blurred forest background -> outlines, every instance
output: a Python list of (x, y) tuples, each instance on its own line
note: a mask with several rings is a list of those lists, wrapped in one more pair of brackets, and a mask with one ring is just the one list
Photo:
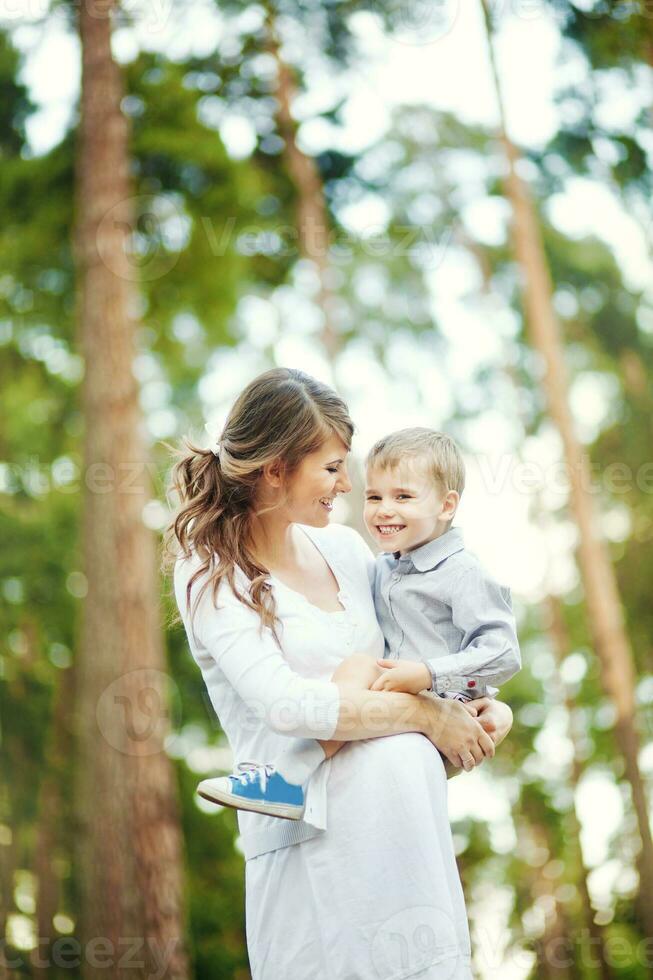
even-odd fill
[[(297, 366), (332, 383), (349, 402), (359, 428), (354, 457), (388, 429), (420, 423), (446, 429), (460, 440), (471, 472), (460, 520), (469, 544), (512, 589), (522, 638), (523, 670), (500, 693), (515, 709), (515, 729), (492, 762), (450, 783), (451, 819), (471, 923), (478, 978), (643, 978), (653, 975), (653, 848), (650, 825), (653, 703), (653, 387), (652, 180), (653, 10), (647, 0), (461, 0), (457, 2), (325, 0), (33, 3), (2, 4), (0, 20), (0, 401), (1, 648), (0, 678), (0, 976), (248, 978), (244, 936), (244, 868), (234, 812), (202, 805), (193, 792), (199, 777), (230, 767), (230, 755), (179, 627), (167, 628), (174, 607), (159, 568), (160, 537), (174, 502), (166, 497), (171, 444), (186, 432), (205, 445), (204, 420), (219, 421), (243, 384), (269, 365)], [(82, 85), (52, 130), (36, 95), (73, 71)], [(442, 59), (452, 68), (451, 84), (401, 100), (412, 72), (426, 80)], [(523, 56), (533, 36), (553, 55), (544, 119), (538, 57)], [(360, 527), (360, 476), (336, 518)], [(38, 61), (47, 38), (57, 35), (67, 60)], [(465, 88), (486, 114), (459, 110), (454, 96)]]

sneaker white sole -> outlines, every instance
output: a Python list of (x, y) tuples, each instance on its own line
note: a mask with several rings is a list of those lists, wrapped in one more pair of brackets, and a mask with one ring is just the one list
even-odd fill
[(276, 817), (295, 820), (302, 820), (305, 808), (291, 807), (284, 804), (266, 804), (265, 809), (263, 809), (253, 801), (238, 798), (238, 802), (234, 802), (236, 798), (232, 795), (212, 788), (208, 789), (200, 784), (197, 790), (198, 795), (211, 802), (237, 809), (246, 810)]

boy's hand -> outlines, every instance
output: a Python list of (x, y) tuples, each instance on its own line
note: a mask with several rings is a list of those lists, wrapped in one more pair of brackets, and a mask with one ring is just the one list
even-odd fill
[(401, 661), (377, 659), (376, 664), (383, 669), (382, 674), (375, 680), (370, 689), (374, 691), (392, 691), (417, 694), (426, 689), (430, 689), (432, 685), (432, 678), (430, 670), (426, 664), (412, 661)]

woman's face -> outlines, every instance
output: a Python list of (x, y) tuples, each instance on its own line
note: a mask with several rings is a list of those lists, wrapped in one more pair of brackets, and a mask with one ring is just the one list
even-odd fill
[(318, 450), (305, 456), (297, 470), (289, 477), (286, 486), (288, 497), (284, 509), (292, 522), (313, 526), (324, 526), (328, 524), (335, 497), (340, 493), (350, 493), (351, 486), (346, 467), (348, 448), (337, 434), (333, 434)]

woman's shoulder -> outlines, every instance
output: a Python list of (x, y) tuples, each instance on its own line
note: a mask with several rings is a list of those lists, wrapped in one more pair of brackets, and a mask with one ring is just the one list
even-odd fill
[(254, 619), (258, 625), (258, 616), (254, 611), (240, 601), (239, 595), (248, 591), (249, 581), (238, 565), (234, 569), (234, 583), (236, 591), (225, 576), (216, 585), (213, 575), (216, 565), (216, 560), (214, 555), (208, 565), (194, 552), (187, 556), (179, 556), (174, 567), (174, 592), (181, 618), (187, 626), (192, 622), (193, 628), (201, 629), (201, 623), (211, 621), (216, 611), (220, 611), (224, 622), (224, 617), (235, 619), (241, 626), (244, 621)]
[(323, 528), (301, 525), (321, 551), (333, 561), (342, 567), (351, 571), (355, 569), (370, 582), (373, 578), (374, 556), (364, 539), (356, 530), (346, 525), (332, 523)]
[(200, 557), (194, 549), (191, 549), (187, 555), (183, 553), (177, 556), (174, 566), (173, 575), (175, 585), (186, 584), (195, 573), (202, 567), (203, 563)]
[(198, 575), (194, 577), (201, 568), (202, 564), (201, 560), (195, 551), (191, 550), (188, 554), (180, 554), (176, 559), (173, 570), (173, 581), (176, 600), (183, 619), (187, 615), (190, 598), (189, 590), (194, 595), (198, 587), (204, 579), (205, 575)]
[(361, 535), (355, 529), (343, 524), (331, 523), (324, 527), (316, 527), (308, 525), (299, 525), (303, 530), (318, 543), (325, 543), (344, 550), (356, 549), (360, 552), (367, 550), (367, 546)]
[[(208, 560), (199, 555), (192, 548), (188, 556), (179, 555), (175, 563), (173, 573), (175, 583), (187, 583), (199, 570), (200, 574), (193, 580), (193, 588), (200, 587), (206, 580), (211, 578), (220, 561), (217, 553), (213, 553)], [(251, 582), (243, 571), (238, 565), (234, 565), (234, 579), (237, 588), (247, 588)], [(232, 590), (226, 578), (222, 578), (221, 589)]]
[[(217, 555), (213, 555), (208, 562), (192, 548), (188, 555), (179, 555), (176, 560), (173, 571), (173, 578), (175, 591), (178, 598), (186, 597), (189, 586), (192, 594), (203, 592), (205, 586), (211, 586), (212, 577), (217, 563)], [(234, 578), (237, 589), (247, 588), (249, 581), (239, 567), (235, 565), (234, 572)], [(229, 599), (233, 591), (227, 579), (223, 578), (220, 583), (218, 590), (221, 599)]]

